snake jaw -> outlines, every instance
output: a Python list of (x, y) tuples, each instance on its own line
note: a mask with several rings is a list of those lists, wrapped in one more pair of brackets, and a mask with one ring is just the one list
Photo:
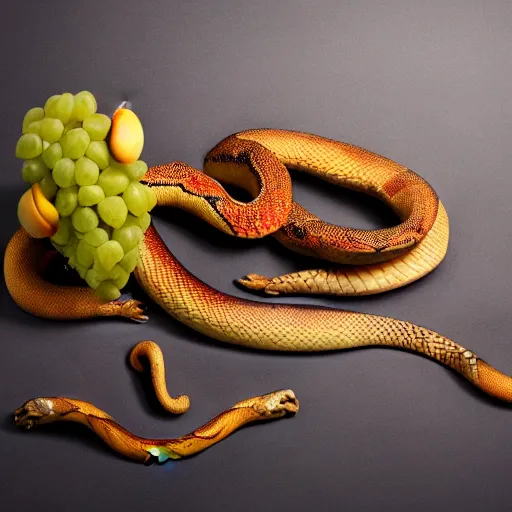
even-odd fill
[(51, 400), (43, 398), (36, 398), (28, 401), (15, 411), (13, 416), (15, 425), (25, 430), (29, 430), (36, 426), (37, 424), (45, 422), (49, 417), (54, 414), (53, 409), (53, 404)]

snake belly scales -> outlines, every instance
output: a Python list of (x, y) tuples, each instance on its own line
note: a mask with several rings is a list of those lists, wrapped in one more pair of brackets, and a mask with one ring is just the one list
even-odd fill
[[(250, 274), (239, 281), (247, 287), (271, 294), (290, 293), (328, 293), (342, 295), (361, 295), (383, 292), (411, 283), (433, 270), (443, 259), (447, 251), (449, 232), (447, 213), (430, 185), (414, 172), (390, 160), (358, 147), (309, 134), (281, 130), (261, 129), (238, 133), (226, 138), (206, 155), (203, 173), (181, 162), (149, 168), (142, 181), (153, 188), (159, 206), (174, 206), (193, 213), (227, 234), (253, 238), (270, 234), (291, 250), (347, 265), (330, 270), (315, 269), (272, 278)], [(429, 357), (455, 370), (484, 392), (505, 401), (512, 401), (512, 379), (453, 341), (426, 328), (391, 318), (323, 307), (280, 304), (241, 299), (215, 290), (188, 272), (175, 258), (151, 225), (140, 245), (140, 260), (135, 272), (137, 280), (151, 298), (177, 320), (214, 339), (257, 349), (305, 352), (376, 346), (404, 349)], [(5, 252), (4, 271), (7, 286), (14, 301), (27, 312), (51, 319), (71, 319), (118, 315), (138, 320), (146, 320), (138, 301), (130, 300), (102, 304), (91, 289), (57, 286), (44, 281), (35, 269), (39, 256), (36, 242), (21, 229), (12, 237)], [(343, 228), (324, 222), (291, 200), (291, 180), (287, 168), (307, 172), (331, 183), (376, 196), (388, 204), (402, 221), (395, 227), (371, 231)], [(244, 188), (255, 198), (247, 204), (231, 198), (217, 180)]]

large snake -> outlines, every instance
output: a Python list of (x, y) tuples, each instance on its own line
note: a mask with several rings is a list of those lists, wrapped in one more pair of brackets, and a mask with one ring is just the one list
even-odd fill
[[(331, 271), (313, 270), (270, 279), (250, 275), (242, 282), (270, 293), (297, 292), (348, 294), (357, 295), (381, 292), (402, 286), (422, 277), (438, 265), (446, 253), (448, 241), (448, 222), (445, 209), (430, 186), (418, 175), (388, 159), (354, 146), (307, 134), (276, 130), (253, 130), (229, 136), (207, 154), (204, 174), (180, 162), (150, 168), (142, 180), (155, 190), (159, 206), (176, 206), (192, 212), (228, 234), (255, 238), (271, 232), (284, 245), (300, 252), (354, 265)], [(457, 371), (481, 390), (502, 400), (512, 401), (512, 380), (457, 343), (428, 329), (396, 319), (329, 308), (258, 302), (227, 295), (212, 288), (192, 275), (175, 259), (154, 228), (150, 226), (140, 247), (140, 261), (135, 271), (137, 280), (152, 299), (177, 320), (217, 340), (259, 349), (290, 351), (322, 351), (369, 346), (382, 346), (409, 350), (427, 356)], [(20, 307), (36, 315), (57, 319), (86, 318), (96, 316), (121, 315), (141, 320), (145, 318), (137, 302), (132, 300), (101, 304), (91, 290), (50, 286), (32, 270), (37, 259), (33, 240), (21, 229), (11, 240), (6, 251), (4, 268), (7, 286), (13, 298)], [(386, 202), (400, 217), (401, 223), (393, 228), (371, 231), (342, 228), (325, 223), (292, 201), (287, 167), (309, 172), (330, 182), (377, 196)], [(213, 178), (244, 187), (255, 199), (249, 204), (235, 202)]]
[[(171, 439), (148, 439), (137, 436), (122, 427), (109, 415), (88, 402), (64, 397), (40, 397), (29, 400), (14, 412), (14, 421), (18, 427), (29, 430), (38, 425), (64, 421), (70, 421), (80, 423), (88, 427), (95, 433), (110, 447), (122, 455), (135, 461), (145, 463), (155, 460), (161, 463), (169, 459), (178, 459), (199, 453), (222, 440), (234, 431), (251, 422), (281, 418), (288, 414), (298, 413), (299, 403), (292, 390), (280, 390), (265, 395), (253, 397), (237, 403), (191, 433), (179, 438)], [(159, 402), (169, 412), (180, 414), (188, 410), (189, 398), (183, 395), (175, 398), (170, 397), (166, 388), (163, 358), (159, 345), (151, 341), (143, 341), (136, 345), (130, 355), (131, 365), (140, 372), (143, 368), (139, 360), (142, 355), (149, 359), (153, 383)]]

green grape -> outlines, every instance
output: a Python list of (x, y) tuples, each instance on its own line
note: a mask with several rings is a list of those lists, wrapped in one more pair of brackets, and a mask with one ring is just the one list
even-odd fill
[(139, 257), (139, 250), (137, 246), (135, 248), (127, 252), (123, 258), (119, 263), (126, 271), (130, 273), (134, 270), (138, 263)]
[(121, 246), (118, 242), (113, 240), (110, 240), (100, 246), (96, 250), (96, 256), (98, 260), (101, 264), (104, 269), (108, 272), (113, 268), (115, 264), (122, 260), (124, 256), (124, 252)]
[(100, 221), (98, 227), (106, 231), (107, 234), (110, 239), (112, 234), (114, 228), (113, 228), (103, 221), (100, 215)]
[(76, 184), (75, 177), (75, 163), (69, 158), (61, 158), (55, 165), (52, 172), (52, 176), (55, 182), (59, 187), (64, 188), (69, 187)]
[(127, 207), (123, 199), (118, 196), (111, 196), (106, 198), (98, 204), (98, 212), (101, 218), (105, 223), (114, 228), (119, 228), (124, 224), (128, 212)]
[(57, 232), (51, 237), (52, 242), (54, 242), (60, 246), (64, 246), (69, 243), (73, 230), (71, 223), (68, 218), (60, 218)]
[(103, 229), (98, 227), (91, 230), (84, 234), (83, 239), (89, 244), (93, 247), (98, 247), (103, 244), (109, 240), (109, 234)]
[(27, 135), (28, 134), (32, 133), (33, 134), (40, 135), (41, 123), (43, 122), (40, 120), (36, 121), (34, 121), (29, 124), (26, 130)]
[(38, 158), (31, 159), (24, 162), (22, 169), (22, 177), (24, 181), (33, 184), (41, 181), (49, 172), (47, 167), (41, 157), (36, 157)]
[(93, 209), (89, 207), (78, 206), (73, 212), (71, 218), (73, 226), (78, 232), (84, 233), (89, 231), (97, 227), (99, 220), (97, 215)]
[(70, 93), (63, 93), (55, 102), (54, 110), (58, 119), (64, 124), (68, 123), (70, 120), (73, 112), (74, 106), (74, 96)]
[(58, 117), (57, 114), (56, 106), (57, 102), (60, 97), (60, 95), (52, 95), (46, 102), (44, 108), (44, 112), (47, 117), (55, 118)]
[(75, 267), (76, 270), (82, 279), (85, 279), (86, 276), (89, 268), (82, 265), (77, 262), (76, 266)]
[(50, 143), (45, 140), (42, 141), (43, 147), (43, 153), (50, 145)]
[(97, 105), (95, 97), (91, 93), (87, 91), (82, 91), (74, 96), (74, 106), (72, 114), (73, 118), (79, 121), (83, 121), (87, 117), (95, 113), (97, 109)]
[(127, 164), (125, 171), (130, 180), (135, 181), (139, 181), (146, 173), (148, 169), (147, 164), (143, 161), (139, 160), (131, 164)]
[(74, 269), (76, 269), (76, 267), (78, 263), (77, 261), (75, 251), (76, 253), (76, 247), (74, 247), (74, 251), (73, 254), (70, 255), (68, 259), (68, 265)]
[(142, 239), (143, 233), (140, 227), (136, 226), (124, 226), (118, 229), (114, 229), (112, 236), (112, 240), (117, 241), (122, 247), (124, 252), (126, 253), (132, 249), (137, 246)]
[(104, 141), (91, 141), (86, 151), (86, 156), (92, 160), (98, 165), (101, 170), (105, 169), (109, 166), (110, 160), (110, 155), (107, 143)]
[(85, 118), (83, 122), (83, 127), (88, 133), (92, 141), (100, 141), (105, 139), (110, 129), (111, 124), (111, 120), (107, 115), (96, 113), (92, 115)]
[(100, 185), (105, 193), (106, 196), (112, 196), (117, 195), (121, 193), (126, 190), (129, 184), (129, 179), (122, 171), (118, 170), (108, 167), (100, 174), (98, 181), (98, 185)]
[(21, 136), (18, 140), (16, 147), (16, 157), (25, 160), (33, 159), (41, 154), (43, 149), (42, 146), (42, 142), (41, 138), (37, 135), (32, 133), (26, 133)]
[(139, 181), (142, 176), (146, 173), (148, 168), (146, 163), (140, 160), (134, 162), (129, 164), (123, 164), (119, 162), (112, 157), (110, 165), (113, 168), (124, 172), (131, 181)]
[(78, 191), (78, 201), (81, 206), (93, 206), (105, 199), (105, 195), (102, 188), (97, 185), (89, 185), (80, 187)]
[(124, 227), (131, 226), (135, 226), (140, 227), (140, 223), (138, 218), (129, 213), (128, 213), (127, 217), (123, 226)]
[(81, 186), (94, 185), (98, 180), (99, 174), (99, 170), (98, 166), (95, 162), (90, 159), (86, 157), (81, 157), (76, 161), (75, 166), (75, 177), (77, 184)]
[(130, 273), (126, 271), (123, 267), (117, 264), (108, 272), (109, 279), (112, 280), (115, 285), (118, 289), (123, 289), (129, 281)]
[(76, 246), (68, 244), (68, 245), (62, 248), (62, 252), (61, 253), (67, 258), (74, 256), (74, 254)]
[(98, 258), (98, 255), (96, 250), (94, 257), (95, 255), (93, 266), (92, 268), (96, 271), (97, 275), (101, 282), (107, 279), (108, 279), (108, 271), (103, 267)]
[(62, 136), (64, 130), (64, 126), (62, 122), (58, 119), (51, 118), (45, 117), (41, 122), (39, 135), (45, 140), (50, 143), (59, 141)]
[(96, 289), (103, 280), (99, 275), (98, 271), (94, 268), (91, 268), (91, 269), (87, 271), (85, 278), (86, 281), (89, 287), (93, 289)]
[(151, 224), (151, 217), (149, 213), (145, 212), (138, 218), (139, 222), (139, 224), (143, 232), (145, 233)]
[(71, 215), (77, 206), (78, 200), (78, 195), (77, 193), (78, 189), (76, 185), (65, 188), (60, 188), (57, 192), (55, 202), (55, 206), (60, 216), (65, 217)]
[(67, 245), (63, 248), (63, 252), (62, 253), (65, 257), (69, 258), (74, 257), (78, 243), (77, 239), (73, 236), (71, 236), (70, 240)]
[(51, 200), (55, 197), (58, 188), (52, 177), (51, 173), (44, 176), (40, 183), (39, 183), (44, 196), (49, 200)]
[(130, 212), (131, 213), (136, 216), (139, 216), (146, 212), (148, 208), (148, 203), (146, 193), (143, 185), (137, 182), (131, 182), (124, 192), (122, 196)]
[(82, 127), (82, 123), (79, 121), (75, 121), (77, 120), (69, 122), (65, 125), (63, 135), (64, 135), (69, 131), (76, 128), (80, 128)]
[(56, 143), (51, 144), (44, 150), (42, 154), (42, 158), (44, 162), (48, 168), (53, 169), (57, 163), (62, 157), (63, 154), (61, 145), (57, 141)]
[(36, 107), (29, 110), (25, 115), (22, 125), (22, 132), (23, 134), (27, 133), (27, 129), (30, 124), (35, 121), (41, 121), (44, 117), (44, 111), (41, 107)]
[(77, 245), (76, 254), (76, 258), (77, 262), (87, 270), (93, 265), (94, 261), (95, 248), (82, 239)]
[(110, 281), (104, 281), (96, 288), (96, 292), (101, 299), (107, 302), (113, 301), (118, 299), (121, 294), (118, 288)]
[(82, 128), (76, 128), (67, 132), (60, 142), (62, 147), (64, 156), (77, 160), (85, 154), (90, 142), (90, 138), (87, 132)]
[(152, 188), (148, 186), (144, 185), (141, 186), (143, 186), (146, 193), (147, 203), (147, 210), (148, 212), (152, 210), (156, 205), (157, 203), (157, 199), (155, 194)]

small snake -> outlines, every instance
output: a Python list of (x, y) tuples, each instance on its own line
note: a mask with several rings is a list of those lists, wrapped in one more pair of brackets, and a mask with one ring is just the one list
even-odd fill
[[(175, 206), (191, 211), (222, 231), (236, 236), (255, 237), (273, 233), (280, 242), (298, 251), (336, 261), (346, 257), (353, 267), (343, 267), (334, 273), (315, 271), (268, 280), (264, 287), (270, 293), (296, 292), (329, 292), (359, 295), (384, 291), (402, 286), (422, 277), (438, 265), (446, 253), (448, 241), (448, 219), (444, 208), (429, 185), (415, 173), (385, 158), (357, 147), (307, 134), (275, 130), (255, 130), (230, 136), (210, 151), (205, 160), (205, 174), (179, 162), (151, 168), (142, 180), (153, 188), (160, 206)], [(192, 275), (175, 259), (154, 228), (150, 226), (140, 247), (140, 261), (135, 271), (137, 280), (151, 298), (177, 320), (217, 340), (259, 349), (287, 351), (324, 351), (369, 346), (382, 346), (409, 350), (427, 356), (457, 371), (484, 392), (506, 401), (512, 401), (512, 380), (457, 343), (437, 333), (410, 323), (385, 317), (329, 308), (257, 302), (228, 295), (215, 290)], [(91, 290), (77, 291), (48, 286), (33, 270), (34, 241), (21, 229), (11, 240), (6, 251), (4, 269), (7, 286), (15, 302), (26, 311), (49, 318), (66, 319), (119, 315), (141, 320), (146, 318), (137, 301), (119, 302), (101, 305)], [(307, 171), (331, 182), (377, 196), (389, 204), (403, 221), (397, 227), (374, 231), (352, 230), (325, 223), (294, 203), (287, 203), (291, 196), (290, 179), (285, 166)], [(214, 178), (245, 187), (255, 199), (247, 205), (232, 199)], [(249, 276), (245, 281), (250, 283), (259, 280)]]
[[(247, 399), (237, 403), (191, 433), (179, 438), (171, 439), (148, 439), (136, 436), (121, 426), (109, 415), (88, 402), (64, 397), (40, 397), (29, 400), (14, 412), (14, 421), (18, 427), (29, 430), (37, 425), (63, 421), (70, 421), (80, 423), (88, 427), (115, 451), (126, 457), (142, 463), (146, 463), (155, 460), (161, 463), (169, 459), (178, 459), (198, 453), (217, 443), (242, 426), (255, 421), (281, 418), (289, 413), (294, 414), (298, 412), (299, 404), (292, 390), (281, 390), (268, 394)], [(172, 412), (179, 414), (186, 411), (189, 405), (188, 397), (182, 396), (174, 399), (169, 396), (166, 389), (163, 359), (161, 351), (157, 344), (151, 341), (144, 341), (135, 346), (130, 357), (131, 362), (135, 369), (142, 370), (138, 357), (147, 356), (150, 362), (153, 384), (159, 400), (163, 407)]]

